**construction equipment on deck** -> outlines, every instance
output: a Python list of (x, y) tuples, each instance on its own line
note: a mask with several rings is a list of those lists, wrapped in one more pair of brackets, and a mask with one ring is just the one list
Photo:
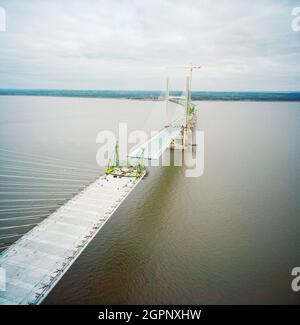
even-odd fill
[(115, 151), (114, 149), (113, 157), (110, 161), (108, 166), (105, 170), (105, 174), (107, 175), (111, 175), (115, 177), (124, 177), (139, 178), (143, 175), (145, 174), (146, 170), (144, 162), (144, 148), (142, 151), (140, 156), (135, 164), (136, 165), (130, 165), (127, 160), (126, 164), (122, 165), (120, 163), (119, 152), (119, 148), (118, 141), (115, 146)]

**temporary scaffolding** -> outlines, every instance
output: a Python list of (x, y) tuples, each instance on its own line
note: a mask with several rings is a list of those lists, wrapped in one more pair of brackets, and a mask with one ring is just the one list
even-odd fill
[(112, 158), (110, 159), (108, 167), (104, 170), (106, 175), (111, 175), (115, 177), (124, 177), (139, 178), (145, 174), (146, 170), (144, 162), (144, 150), (142, 150), (141, 154), (135, 164), (136, 165), (130, 165), (127, 159), (126, 164), (120, 164), (119, 146), (118, 143), (116, 143)]

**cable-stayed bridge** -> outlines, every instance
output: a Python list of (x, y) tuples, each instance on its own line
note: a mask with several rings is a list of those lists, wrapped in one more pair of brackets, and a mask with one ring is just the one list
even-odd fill
[[(34, 227), (29, 231), (20, 237), (14, 231), (20, 225), (1, 227), (10, 232), (1, 237), (18, 238), (15, 242), (4, 249), (0, 256), (0, 266), (5, 273), (5, 290), (0, 292), (0, 304), (40, 304), (50, 292), (78, 257), (126, 198), (142, 180), (146, 173), (145, 169), (139, 169), (133, 177), (128, 174), (114, 174), (115, 170), (120, 168), (114, 165), (106, 175), (99, 177), (88, 186), (84, 187), (87, 178), (81, 176), (82, 170), (86, 170), (86, 176), (93, 177), (94, 171), (86, 166), (65, 165), (60, 159), (52, 160), (31, 155), (24, 155), (23, 160), (27, 162), (23, 168), (29, 176), (11, 175), (16, 177), (15, 185), (19, 194), (17, 200), (5, 198), (0, 202), (4, 204), (0, 210), (0, 222), (10, 218), (2, 217), (12, 212), (16, 213), (15, 220), (19, 222), (25, 219), (29, 222), (23, 227)], [(190, 100), (190, 79), (187, 77), (187, 87), (185, 99), (171, 97), (166, 94), (166, 126), (159, 132), (144, 143), (130, 152), (127, 158), (138, 159), (143, 155), (143, 159), (158, 159), (171, 144), (178, 148), (183, 149), (193, 144), (192, 132), (196, 119), (195, 109)], [(31, 171), (50, 166), (63, 169), (62, 173), (48, 171), (40, 177), (30, 176)], [(172, 121), (168, 120), (167, 104), (179, 104), (181, 108), (181, 114), (177, 115)], [(26, 197), (22, 198), (22, 191), (36, 191), (41, 197), (34, 202)], [(0, 174), (0, 181), (7, 194), (12, 193), (7, 176), (2, 179)], [(56, 183), (52, 180), (66, 178), (62, 188), (56, 188)], [(17, 153), (5, 156), (4, 161), (17, 160)], [(50, 187), (44, 183), (50, 180)], [(31, 212), (35, 212), (34, 216), (30, 219)], [(48, 192), (47, 198), (42, 196)]]

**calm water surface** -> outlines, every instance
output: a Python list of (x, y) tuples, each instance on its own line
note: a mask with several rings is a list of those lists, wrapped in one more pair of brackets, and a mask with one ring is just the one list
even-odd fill
[[(237, 303), (300, 303), (300, 295), (291, 291), (291, 269), (300, 265), (300, 145), (300, 103), (220, 102), (199, 102), (199, 128), (205, 132), (205, 172), (201, 178), (184, 178), (184, 167), (152, 167), (149, 174), (126, 200), (77, 260), (44, 302), (47, 304), (85, 303), (89, 304), (164, 303), (184, 304)], [(103, 99), (10, 97), (0, 97), (0, 148), (59, 158), (95, 166), (95, 154), (98, 146), (95, 142), (96, 134), (103, 129), (116, 130), (118, 121), (129, 121), (129, 129), (143, 128), (149, 131), (162, 126), (161, 103), (157, 102)]]

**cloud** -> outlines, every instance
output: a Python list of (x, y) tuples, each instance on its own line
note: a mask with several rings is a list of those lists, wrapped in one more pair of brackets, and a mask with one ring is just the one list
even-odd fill
[[(291, 30), (291, 13), (296, 1), (253, 0), (245, 1), (233, 0), (229, 2), (224, 0), (209, 1), (143, 0), (122, 0), (98, 1), (94, 0), (65, 2), (54, 0), (26, 1), (16, 0), (0, 1), (0, 5), (7, 10), (7, 31), (0, 34), (0, 88), (132, 89), (159, 89), (163, 87), (164, 79), (167, 72), (165, 68), (194, 62), (203, 66), (202, 72), (195, 76), (194, 88), (208, 90), (300, 90), (300, 33), (296, 33)], [(172, 84), (174, 88), (181, 88), (183, 84), (178, 72), (171, 69)]]

